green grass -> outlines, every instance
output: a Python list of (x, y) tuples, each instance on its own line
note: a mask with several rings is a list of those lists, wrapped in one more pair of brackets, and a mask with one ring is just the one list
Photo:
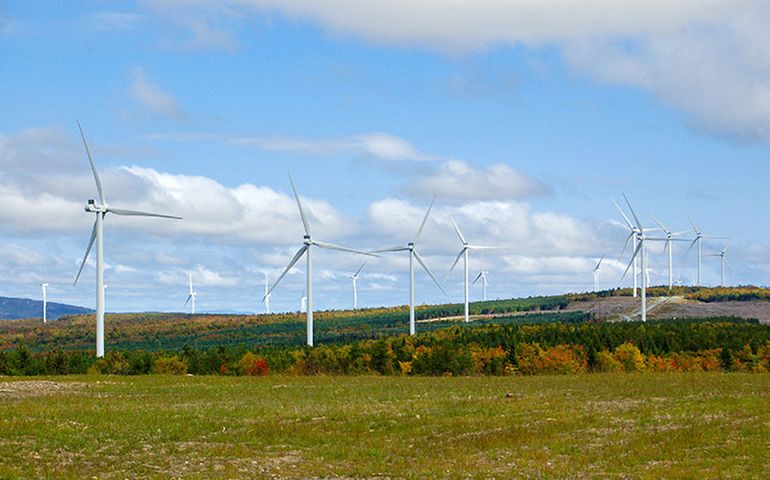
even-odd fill
[(387, 377), (111, 377), (71, 377), (49, 378), (69, 388), (18, 388), (17, 378), (0, 379), (0, 478), (171, 478), (360, 477), (421, 478), (615, 478), (768, 478), (770, 471), (770, 375), (766, 374), (596, 374), (573, 376), (438, 378)]

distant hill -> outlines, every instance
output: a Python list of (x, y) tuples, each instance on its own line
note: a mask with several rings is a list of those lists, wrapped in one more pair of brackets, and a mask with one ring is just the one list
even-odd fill
[[(0, 296), (0, 320), (6, 320), (32, 318), (42, 318), (42, 301), (27, 299), (7, 297)], [(52, 302), (48, 302), (47, 307), (47, 316), (49, 320), (55, 320), (66, 315), (92, 313), (92, 309)]]

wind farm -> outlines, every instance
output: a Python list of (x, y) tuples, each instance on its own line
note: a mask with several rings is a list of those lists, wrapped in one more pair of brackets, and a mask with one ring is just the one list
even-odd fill
[(764, 222), (770, 152), (770, 10), (757, 1), (731, 1), (389, 2), (233, 1), (43, 2), (5, 3), (0, 10), (2, 104), (0, 115), (0, 478), (349, 479), (499, 478), (766, 478), (770, 419), (770, 222)]

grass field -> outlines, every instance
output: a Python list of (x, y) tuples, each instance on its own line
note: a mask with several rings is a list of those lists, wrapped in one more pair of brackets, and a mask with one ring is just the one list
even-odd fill
[(742, 478), (770, 478), (770, 374), (687, 373), (683, 374), (596, 374), (572, 376), (436, 378), (389, 377), (226, 377), (114, 376), (0, 379), (0, 478), (305, 478), (309, 477), (386, 478)]

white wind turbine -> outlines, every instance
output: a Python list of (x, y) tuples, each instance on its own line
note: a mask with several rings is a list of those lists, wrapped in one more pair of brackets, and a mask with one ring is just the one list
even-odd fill
[[(646, 296), (648, 284), (648, 274), (645, 242), (650, 239), (645, 234), (640, 222), (625, 194), (623, 194), (626, 203), (635, 221), (636, 225), (635, 229), (632, 233), (636, 239), (636, 246), (631, 259), (621, 279), (625, 277), (632, 265), (636, 266), (636, 258), (639, 253), (641, 261), (641, 268), (644, 273), (642, 276), (641, 301), (641, 318), (642, 322), (646, 322), (647, 313)], [(629, 225), (631, 225), (626, 216), (621, 212)]]
[(46, 278), (41, 284), (42, 293), (43, 311), (43, 320), (44, 324), (47, 323), (47, 289), (49, 285)]
[(447, 275), (447, 278), (449, 276), (461, 258), (464, 258), (464, 321), (469, 323), (469, 250), (480, 250), (503, 249), (506, 247), (471, 245), (467, 241), (452, 217), (450, 215), (450, 220), (462, 244), (462, 247), (450, 269)]
[(420, 226), (412, 242), (407, 243), (405, 247), (399, 246), (372, 252), (375, 253), (400, 252), (405, 251), (409, 252), (409, 327), (410, 335), (415, 335), (415, 329), (414, 290), (414, 259), (418, 262), (442, 292), (447, 295), (444, 289), (430, 270), (416, 249), (416, 245), (420, 238), (433, 205), (435, 201), (436, 197), (434, 196), (428, 208)]
[(487, 291), (488, 283), (487, 276), (489, 271), (484, 269), (484, 254), (482, 251), (482, 265), (478, 276), (474, 279), (473, 284), (475, 285), (479, 279), (483, 282), (481, 284), (482, 288), (482, 301), (487, 301)]
[(654, 220), (666, 235), (664, 249), (664, 253), (668, 252), (668, 282), (669, 290), (671, 290), (673, 286), (673, 242), (676, 241), (690, 242), (688, 239), (680, 238), (676, 238), (689, 232), (687, 231), (677, 232), (675, 233), (665, 226), (657, 219)]
[(265, 305), (266, 314), (270, 314), (270, 299), (271, 295), (269, 292), (269, 277), (267, 272), (263, 272), (265, 281), (264, 288), (264, 297), (263, 297)]
[(189, 294), (184, 305), (185, 307), (189, 303), (191, 303), (191, 314), (195, 315), (195, 309), (197, 293), (194, 291), (192, 281), (191, 273), (188, 273), (189, 285)]
[[(625, 241), (623, 249), (621, 252), (621, 257), (626, 249), (630, 240), (633, 239), (632, 253), (636, 251), (638, 245), (640, 232), (638, 228), (632, 224), (617, 202), (613, 199), (612, 201), (623, 218), (630, 232)], [(632, 262), (633, 269), (632, 273), (633, 279), (633, 297), (637, 297), (637, 281), (638, 283), (637, 264), (635, 259), (633, 257)]]
[(348, 277), (352, 279), (353, 293), (353, 309), (357, 309), (357, 280), (360, 273), (365, 266), (368, 262), (368, 260), (363, 263), (355, 273)]
[(726, 257), (726, 252), (729, 246), (729, 240), (720, 252), (720, 253), (706, 255), (713, 257), (720, 257), (720, 263), (721, 281), (720, 286), (723, 287), (725, 286), (725, 269), (728, 264)]
[(273, 285), (268, 291), (266, 295), (270, 294), (289, 271), (300, 259), (304, 255), (306, 255), (307, 267), (306, 272), (307, 280), (306, 284), (307, 300), (307, 346), (313, 346), (313, 323), (312, 294), (312, 265), (311, 254), (313, 246), (328, 249), (364, 255), (375, 256), (370, 253), (356, 250), (312, 239), (310, 230), (310, 226), (304, 211), (291, 175), (289, 175), (292, 188), (298, 207), (305, 234), (303, 238), (303, 246), (298, 250), (285, 269)]
[(105, 217), (109, 213), (122, 216), (137, 216), (181, 219), (181, 217), (172, 216), (115, 208), (109, 206), (81, 127), (78, 121), (78, 126), (96, 184), (99, 198), (99, 203), (92, 199), (88, 200), (85, 211), (89, 213), (94, 213), (96, 217), (86, 252), (73, 285), (76, 285), (95, 241), (96, 244), (96, 356), (100, 358), (104, 356), (104, 313), (105, 309), (104, 294), (103, 232), (103, 225)]
[(690, 219), (691, 224), (696, 235), (694, 239), (688, 248), (687, 253), (695, 246), (697, 250), (697, 286), (701, 286), (701, 266), (702, 248), (701, 244), (703, 239), (722, 239), (729, 240), (729, 237), (704, 236), (702, 232), (696, 225), (692, 219)]
[(599, 274), (600, 268), (604, 258), (604, 255), (602, 255), (593, 271), (594, 283), (594, 291), (597, 292), (599, 291)]

